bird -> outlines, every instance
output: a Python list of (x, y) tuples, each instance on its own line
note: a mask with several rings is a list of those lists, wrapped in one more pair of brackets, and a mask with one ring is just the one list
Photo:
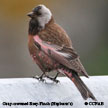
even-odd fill
[[(63, 74), (69, 78), (75, 85), (79, 91), (84, 100), (86, 100), (89, 98), (90, 98), (96, 101), (96, 99), (92, 92), (89, 89), (85, 84), (80, 77), (80, 75), (83, 75), (88, 78), (90, 77), (88, 75), (80, 60), (80, 58), (76, 51), (75, 50), (72, 44), (72, 42), (65, 30), (59, 25), (56, 22), (49, 8), (46, 7), (46, 6), (42, 4), (37, 6), (31, 11), (26, 15), (30, 17), (28, 28), (28, 46), (29, 52), (32, 58), (37, 65), (38, 65), (42, 72), (41, 76), (37, 77), (38, 76), (34, 77), (42, 81), (43, 81), (43, 78), (46, 77), (56, 82), (60, 82), (57, 79), (57, 78), (60, 73)], [(54, 78), (51, 77), (47, 75), (50, 72), (55, 72), (55, 71), (57, 72)]]

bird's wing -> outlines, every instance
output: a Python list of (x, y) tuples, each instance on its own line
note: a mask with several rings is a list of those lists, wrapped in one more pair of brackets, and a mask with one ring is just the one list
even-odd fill
[(71, 69), (77, 72), (78, 73), (80, 73), (87, 77), (88, 77), (88, 75), (80, 61), (79, 57), (75, 51), (75, 50), (69, 47), (64, 47), (66, 46), (60, 47), (56, 45), (50, 44), (49, 44), (43, 41), (37, 36), (34, 37), (34, 42), (36, 46), (50, 57), (58, 62), (63, 65), (69, 68), (70, 69)]
[[(65, 46), (61, 48), (58, 48), (56, 51), (57, 54), (58, 52), (58, 57), (61, 56), (61, 58), (65, 59), (67, 61), (65, 62), (61, 62), (61, 63), (69, 68), (74, 70), (79, 73), (80, 73), (85, 76), (88, 77), (88, 75), (86, 71), (81, 63), (78, 55), (75, 50), (69, 47), (65, 47)], [(52, 57), (53, 55), (55, 60), (56, 58), (55, 54), (54, 56), (52, 52)], [(53, 45), (50, 46), (53, 47)]]

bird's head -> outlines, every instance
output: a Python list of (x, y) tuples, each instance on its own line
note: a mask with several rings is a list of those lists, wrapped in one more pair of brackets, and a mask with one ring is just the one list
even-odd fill
[(39, 5), (37, 6), (32, 10), (33, 11), (27, 14), (32, 20), (36, 20), (40, 23), (39, 24), (43, 29), (46, 23), (47, 24), (51, 19), (52, 15), (51, 11), (45, 6), (43, 5)]

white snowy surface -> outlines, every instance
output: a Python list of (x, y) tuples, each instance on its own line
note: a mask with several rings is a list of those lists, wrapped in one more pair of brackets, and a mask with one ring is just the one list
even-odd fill
[(46, 78), (46, 83), (40, 82), (35, 79), (31, 78), (24, 78), (6, 79), (0, 79), (0, 108), (56, 108), (58, 107), (55, 105), (53, 106), (49, 105), (41, 106), (43, 105), (34, 106), (36, 105), (29, 106), (31, 105), (20, 106), (22, 105), (11, 105), (13, 106), (2, 105), (3, 102), (13, 103), (17, 103), (22, 102), (20, 103), (33, 102), (37, 103), (41, 102), (45, 102), (45, 103), (49, 102), (50, 104), (53, 102), (73, 102), (73, 106), (67, 105), (69, 106), (63, 105), (65, 106), (61, 105), (58, 108), (108, 108), (108, 76), (93, 76), (88, 79), (84, 77), (81, 77), (82, 79), (89, 88), (93, 93), (97, 99), (98, 101), (96, 102), (104, 102), (104, 105), (101, 106), (97, 105), (85, 105), (85, 102), (94, 102), (90, 99), (84, 101), (79, 92), (74, 85), (68, 78), (64, 77), (59, 77), (60, 83), (56, 84), (51, 81), (47, 79)]

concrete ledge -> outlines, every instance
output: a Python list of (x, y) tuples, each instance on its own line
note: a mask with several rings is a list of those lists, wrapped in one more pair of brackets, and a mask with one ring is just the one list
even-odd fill
[[(35, 79), (31, 78), (24, 78), (6, 79), (0, 79), (0, 108), (36, 108), (36, 106), (24, 105), (26, 106), (16, 105), (12, 105), (11, 107), (6, 105), (2, 105), (3, 102), (16, 103), (21, 102), (25, 103), (28, 102), (51, 102), (73, 102), (73, 106), (67, 105), (69, 106), (64, 105), (60, 105), (59, 108), (97, 108), (108, 108), (108, 76), (93, 76), (88, 79), (84, 77), (81, 77), (82, 79), (90, 89), (93, 93), (97, 99), (99, 104), (99, 102), (104, 102), (104, 105), (101, 106), (97, 105), (89, 105), (85, 105), (85, 102), (88, 102), (90, 104), (89, 102), (93, 102), (91, 99), (86, 100), (86, 101), (84, 100), (83, 99), (78, 91), (74, 85), (68, 78), (64, 77), (57, 78), (61, 81), (60, 82), (59, 84), (56, 84), (47, 79), (46, 83), (40, 82)], [(37, 108), (56, 108), (57, 106), (55, 105), (51, 107), (51, 105), (43, 106), (38, 105)], [(5, 104), (7, 103), (3, 103)]]

